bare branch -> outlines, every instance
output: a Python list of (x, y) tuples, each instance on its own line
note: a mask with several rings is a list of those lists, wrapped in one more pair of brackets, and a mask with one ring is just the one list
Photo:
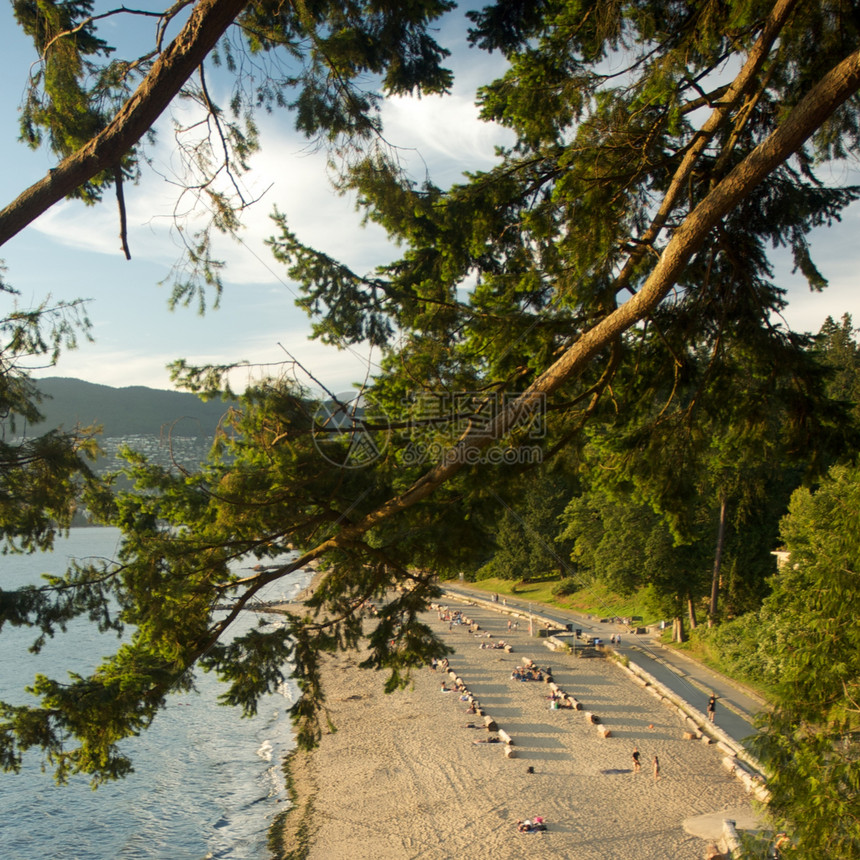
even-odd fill
[(122, 249), (127, 260), (131, 259), (127, 238), (127, 218), (124, 198), (122, 169), (119, 165), (114, 168), (114, 180), (119, 213), (120, 225), (120, 236)]
[[(96, 15), (90, 16), (83, 20), (75, 27), (57, 34), (45, 45), (41, 56), (43, 61), (47, 56), (48, 50), (53, 46), (56, 41), (74, 35), (96, 21), (105, 19), (116, 15), (123, 14), (138, 15), (147, 17), (160, 18), (164, 17), (166, 13), (155, 12), (144, 10), (135, 10), (124, 7), (120, 8)], [(185, 0), (182, 5), (186, 5), (192, 0)]]

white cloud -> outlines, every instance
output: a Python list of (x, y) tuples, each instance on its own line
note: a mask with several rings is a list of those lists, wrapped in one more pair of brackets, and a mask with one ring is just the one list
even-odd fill
[(788, 291), (788, 306), (783, 315), (786, 322), (796, 331), (816, 333), (829, 315), (838, 321), (844, 313), (851, 313), (856, 326), (860, 321), (860, 263), (857, 252), (857, 235), (860, 228), (860, 205), (855, 203), (844, 212), (842, 221), (813, 231), (809, 239), (812, 258), (828, 282), (827, 288), (819, 292), (811, 291), (804, 277), (792, 271), (793, 265), (789, 254), (784, 249), (776, 255), (776, 261), (774, 282)]
[[(277, 231), (271, 216), (276, 207), (287, 216), (289, 225), (304, 242), (356, 268), (362, 274), (395, 255), (383, 230), (375, 225), (361, 226), (361, 214), (356, 211), (354, 197), (341, 196), (332, 188), (324, 152), (312, 151), (296, 136), (272, 125), (264, 129), (262, 150), (253, 158), (253, 171), (243, 178), (247, 197), (257, 201), (242, 214), (244, 225), (237, 241), (215, 233), (213, 239), (215, 256), (226, 263), (223, 275), (226, 283), (285, 283), (287, 279), (283, 266), (276, 262), (265, 240)], [(133, 261), (153, 261), (168, 270), (181, 256), (181, 238), (172, 220), (181, 189), (150, 173), (137, 185), (125, 186), (129, 244)], [(55, 206), (35, 222), (32, 228), (62, 245), (114, 258), (121, 254), (117, 209), (107, 200), (97, 207), (86, 207), (78, 201), (65, 201)], [(185, 224), (188, 233), (204, 225), (205, 209)], [(190, 196), (180, 205), (191, 204)]]
[(386, 100), (383, 112), (386, 139), (402, 149), (400, 153), (403, 162), (417, 179), (428, 170), (433, 181), (441, 185), (461, 181), (463, 171), (489, 168), (493, 162), (495, 147), (512, 142), (511, 132), (497, 125), (480, 120), (473, 96), (453, 94), (448, 96), (403, 97)]

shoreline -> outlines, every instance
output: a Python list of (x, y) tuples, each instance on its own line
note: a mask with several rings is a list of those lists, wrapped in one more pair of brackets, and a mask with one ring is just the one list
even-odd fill
[[(310, 829), (313, 825), (314, 802), (316, 798), (316, 774), (314, 756), (315, 750), (303, 750), (296, 745), (282, 760), (281, 769), (284, 776), (289, 808), (279, 813), (270, 825), (267, 843), (273, 860), (304, 860), (307, 856)], [(283, 610), (304, 603), (315, 591), (324, 572), (314, 568), (310, 580)], [(292, 734), (295, 744), (295, 729)]]
[[(684, 739), (682, 721), (603, 658), (581, 659), (550, 651), (526, 633), (508, 632), (499, 614), (470, 607), (469, 612), (494, 639), (481, 639), (428, 613), (430, 624), (455, 651), (449, 662), (492, 718), (514, 738), (514, 759), (505, 758), (504, 744), (474, 744), (488, 737), (480, 720), (468, 715), (457, 693), (440, 693), (443, 674), (427, 668), (416, 670), (409, 688), (384, 695), (384, 674), (357, 669), (359, 655), (341, 654), (327, 656), (322, 675), (334, 731), (325, 733), (312, 753), (295, 752), (284, 766), (296, 804), (284, 813), (281, 860), (328, 860), (336, 856), (373, 860), (443, 858), (479, 850), (497, 860), (517, 860), (525, 853), (539, 857), (567, 856), (587, 860), (642, 856), (654, 860), (698, 860), (714, 837), (701, 821), (726, 817), (755, 822), (749, 796), (722, 767), (717, 749)], [(526, 657), (551, 668), (558, 683), (597, 716), (610, 736), (602, 737), (581, 711), (549, 709), (547, 684), (511, 680), (511, 670)], [(539, 814), (548, 820), (547, 833), (517, 833), (516, 821)], [(511, 643), (514, 653), (479, 646), (501, 638)], [(635, 745), (642, 751), (642, 773), (633, 774), (631, 754)], [(653, 755), (658, 753), (662, 771), (656, 780), (651, 771)]]
[(282, 768), (285, 778), (290, 807), (279, 814), (270, 828), (268, 842), (271, 855), (278, 860), (304, 860), (309, 849), (310, 831), (313, 826), (314, 804), (317, 794), (316, 773), (314, 765), (314, 751), (305, 751), (296, 747), (283, 761)]

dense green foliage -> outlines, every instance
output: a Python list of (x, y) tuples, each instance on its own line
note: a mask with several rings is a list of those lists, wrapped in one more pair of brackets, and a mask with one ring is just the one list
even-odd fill
[(27, 372), (28, 362), (49, 360), (62, 348), (73, 347), (79, 334), (88, 334), (89, 324), (79, 305), (60, 302), (26, 310), (14, 310), (0, 321), (0, 480), (0, 538), (4, 551), (30, 551), (51, 547), (56, 530), (68, 528), (84, 496), (97, 489), (90, 466), (98, 451), (94, 438), (96, 427), (78, 424), (38, 434), (29, 431), (28, 425), (38, 422), (41, 395)]
[[(296, 384), (273, 380), (244, 393), (199, 472), (163, 469), (129, 452), (134, 489), (91, 499), (93, 512), (125, 533), (116, 563), (86, 568), (6, 601), (12, 620), (45, 635), (77, 613), (128, 631), (126, 643), (88, 678), (36, 679), (37, 706), (3, 708), (1, 764), (15, 770), (25, 749), (39, 748), (60, 779), (81, 771), (98, 781), (124, 775), (131, 766), (116, 744), (150, 724), (171, 692), (188, 688), (195, 664), (217, 673), (226, 683), (224, 699), (251, 713), (292, 661), (303, 695), (295, 710), (301, 742), (314, 742), (322, 697), (318, 672), (321, 653), (358, 644), (367, 600), (382, 604), (366, 665), (389, 670), (391, 687), (442, 647), (419, 620), (441, 574), (480, 567), (497, 537), (503, 566), (530, 574), (555, 562), (569, 576), (603, 576), (624, 592), (646, 586), (668, 612), (707, 605), (711, 620), (755, 608), (763, 596), (777, 519), (791, 490), (855, 449), (852, 327), (831, 325), (816, 343), (776, 323), (786, 298), (773, 276), (771, 248), (784, 247), (815, 291), (826, 285), (809, 252), (809, 233), (838, 219), (860, 188), (821, 181), (828, 163), (859, 150), (860, 6), (852, 2), (733, 0), (700, 3), (501, 0), (469, 14), (471, 45), (503, 54), (508, 69), (476, 94), (483, 116), (510, 128), (516, 139), (491, 168), (446, 189), (403, 175), (379, 132), (378, 100), (386, 94), (445, 91), (451, 81), (429, 27), (451, 2), (312, 2), (290, 6), (198, 0), (189, 18), (225, 14), (238, 25), (211, 54), (237, 79), (230, 113), (212, 106), (205, 83), (175, 82), (205, 109), (212, 133), (197, 162), (241, 171), (258, 143), (251, 107), (293, 107), (299, 128), (338, 147), (367, 144), (346, 160), (341, 184), (401, 248), (400, 258), (361, 274), (302, 242), (300, 228), (280, 216), (271, 251), (300, 287), (317, 336), (339, 344), (369, 342), (383, 349), (383, 368), (356, 404), (318, 403)], [(847, 599), (846, 571), (816, 561), (819, 544), (802, 536), (821, 527), (826, 493), (795, 500), (785, 539), (801, 556), (794, 598), (771, 612), (776, 625), (803, 620), (820, 634), (782, 664), (798, 708), (779, 707), (767, 732), (769, 761), (784, 755), (788, 790), (777, 784), (776, 811), (797, 826), (799, 841), (836, 856), (851, 847), (850, 827), (837, 841), (825, 835), (825, 821), (844, 822), (857, 796), (852, 760), (832, 756), (834, 732), (851, 728), (855, 667), (840, 651), (856, 644), (841, 626), (831, 636), (823, 624), (836, 592), (819, 584), (831, 576)], [(112, 59), (86, 3), (15, 7), (42, 56), (24, 114), (26, 136), (44, 135), (68, 169), (96, 128), (112, 129), (111, 106), (138, 75), (145, 86), (167, 61), (153, 53), (124, 66)], [(230, 641), (230, 623), (268, 583), (316, 561), (321, 575), (308, 610)], [(95, 202), (106, 186), (143, 167), (142, 133), (115, 146), (112, 174), (96, 164), (75, 192)], [(177, 298), (198, 294), (196, 277), (220, 285), (205, 233), (189, 242), (190, 276), (179, 280)], [(219, 230), (235, 231), (244, 200), (203, 182)], [(176, 378), (192, 390), (221, 395), (224, 368), (193, 368), (177, 361)], [(824, 793), (806, 831), (795, 812), (819, 785), (808, 778), (818, 766), (845, 795)], [(273, 60), (250, 87), (241, 60)], [(232, 562), (250, 555), (263, 569), (240, 575)], [(12, 520), (8, 532), (30, 541), (31, 524)], [(802, 665), (828, 668), (802, 687)], [(825, 365), (846, 369), (846, 389)], [(175, 6), (158, 19), (164, 28), (181, 9)]]
[(506, 506), (501, 512), (495, 528), (495, 544), (497, 548), (490, 563), (480, 570), (480, 576), (496, 576), (503, 579), (524, 580), (549, 576), (571, 575), (573, 571), (570, 560), (569, 546), (558, 540), (559, 518), (573, 490), (571, 486), (549, 476), (542, 476), (539, 481), (530, 476), (528, 488), (522, 501), (515, 506)]
[(783, 638), (771, 642), (778, 665), (778, 680), (773, 711), (763, 718), (764, 730), (756, 746), (772, 771), (770, 810), (791, 832), (795, 847), (786, 857), (855, 857), (860, 849), (860, 706), (860, 626), (856, 623), (860, 609), (860, 468), (834, 467), (815, 493), (802, 489), (795, 493), (781, 529), (790, 558), (776, 577), (765, 608), (777, 619)]
[(855, 328), (850, 314), (845, 314), (838, 324), (828, 317), (818, 335), (816, 345), (821, 363), (828, 369), (827, 392), (831, 398), (842, 401), (851, 409), (855, 422), (860, 414), (860, 346), (857, 336), (860, 331)]
[[(762, 357), (758, 365), (748, 352), (736, 357), (728, 351), (732, 335), (724, 337), (726, 354), (718, 369), (693, 355), (670, 395), (632, 381), (647, 396), (633, 400), (622, 378), (612, 385), (614, 414), (593, 417), (577, 463), (567, 466), (568, 488), (560, 521), (530, 531), (571, 561), (565, 575), (583, 585), (596, 579), (621, 595), (651, 587), (664, 617), (707, 614), (715, 621), (758, 610), (774, 568), (773, 550), (779, 545), (778, 526), (793, 488), (818, 474), (830, 462), (856, 449), (857, 430), (851, 419), (852, 400), (834, 389), (834, 381), (851, 375), (854, 365), (838, 366), (857, 347), (849, 332), (838, 349), (829, 345), (829, 323), (818, 337), (802, 339), (803, 350)], [(525, 529), (540, 490), (530, 489), (524, 499), (516, 498), (501, 519), (494, 537), (498, 550), (488, 568), (501, 577), (504, 569), (528, 575), (551, 575), (559, 565), (533, 548)], [(719, 519), (722, 506), (725, 515), (721, 531)]]

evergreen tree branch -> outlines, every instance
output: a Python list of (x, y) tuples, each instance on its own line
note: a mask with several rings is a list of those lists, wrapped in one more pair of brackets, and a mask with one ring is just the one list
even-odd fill
[(0, 245), (4, 244), (48, 209), (102, 171), (110, 168), (144, 136), (247, 4), (247, 0), (198, 0), (185, 26), (153, 65), (147, 76), (113, 119), (81, 149), (65, 158), (41, 180), (28, 188), (0, 212)]
[[(723, 179), (678, 227), (642, 288), (624, 304), (582, 335), (572, 347), (499, 414), (487, 432), (464, 434), (437, 465), (432, 468), (403, 493), (385, 503), (307, 554), (305, 563), (362, 534), (381, 522), (421, 501), (454, 476), (483, 449), (503, 436), (504, 428), (514, 426), (537, 407), (540, 400), (583, 371), (590, 361), (625, 331), (652, 312), (673, 287), (687, 263), (717, 223), (773, 170), (797, 151), (831, 114), (860, 88), (860, 51), (855, 51), (827, 73), (794, 108), (782, 124)], [(624, 285), (623, 271), (616, 282), (618, 288)]]
[[(518, 397), (505, 407), (488, 427), (479, 432), (467, 431), (439, 462), (401, 494), (390, 499), (289, 564), (246, 579), (255, 589), (321, 558), (327, 553), (358, 538), (374, 527), (422, 501), (455, 476), (484, 449), (536, 409), (542, 400), (585, 369), (591, 360), (636, 323), (651, 313), (674, 286), (689, 260), (720, 220), (758, 185), (767, 175), (799, 149), (830, 115), (860, 88), (860, 51), (855, 51), (825, 74), (771, 134), (725, 177), (679, 225), (641, 289), (626, 302), (586, 332)], [(615, 284), (620, 288), (623, 284), (623, 271)]]
[[(145, 10), (138, 10), (122, 7), (110, 11), (90, 16), (82, 20), (74, 27), (56, 34), (45, 44), (41, 51), (41, 58), (44, 62), (47, 57), (48, 52), (58, 40), (73, 36), (83, 31), (97, 21), (123, 14), (156, 18), (165, 18), (165, 13), (156, 12)], [(187, 0), (182, 5), (187, 5), (193, 0)]]

